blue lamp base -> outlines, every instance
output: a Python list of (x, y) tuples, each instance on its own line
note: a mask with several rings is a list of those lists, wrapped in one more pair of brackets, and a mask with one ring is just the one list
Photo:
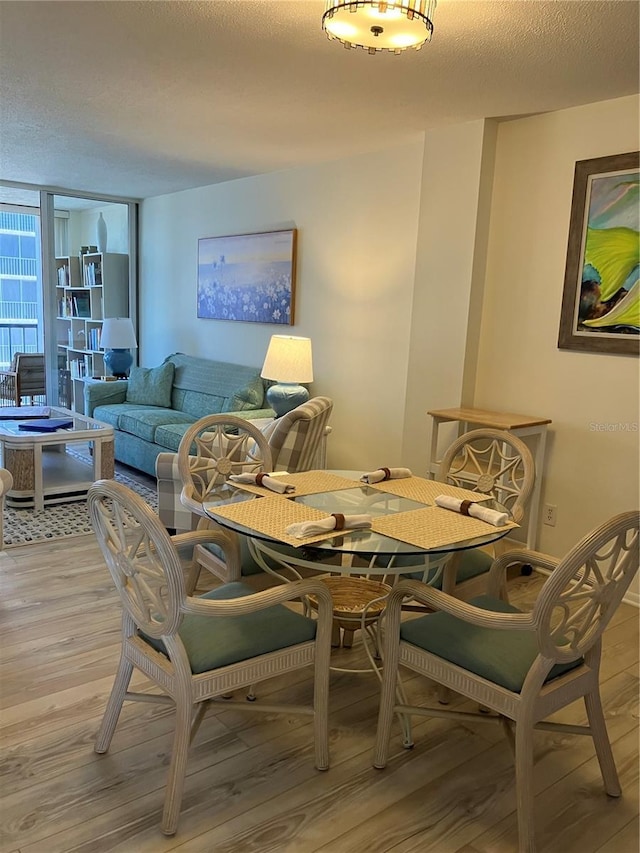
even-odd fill
[(120, 379), (126, 379), (130, 368), (133, 362), (133, 358), (129, 349), (112, 349), (105, 352), (104, 357), (104, 362), (107, 367), (113, 376)]
[(266, 398), (269, 405), (276, 413), (276, 418), (283, 416), (296, 407), (306, 402), (309, 398), (309, 392), (304, 386), (292, 383), (277, 383), (268, 388), (266, 394)]

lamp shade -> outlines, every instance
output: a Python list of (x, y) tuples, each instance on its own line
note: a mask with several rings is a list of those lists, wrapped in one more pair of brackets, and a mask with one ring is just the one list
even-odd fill
[(100, 343), (103, 349), (130, 349), (137, 348), (137, 343), (135, 333), (132, 322), (130, 318), (108, 318), (103, 321)]
[(275, 380), (282, 383), (309, 383), (313, 381), (312, 353), (311, 340), (305, 337), (278, 335), (272, 335), (262, 369), (261, 376), (267, 379)]

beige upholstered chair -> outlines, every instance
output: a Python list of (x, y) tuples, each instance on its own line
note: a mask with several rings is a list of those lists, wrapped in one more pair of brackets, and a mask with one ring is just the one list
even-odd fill
[(43, 353), (25, 353), (19, 352), (14, 355), (9, 371), (0, 371), (0, 405), (11, 406), (20, 406), (25, 398), (32, 405), (38, 397), (38, 402), (44, 402), (46, 393), (45, 360)]
[[(410, 714), (465, 720), (489, 720), (501, 723), (515, 753), (516, 785), (520, 853), (535, 851), (533, 811), (533, 728), (591, 735), (608, 795), (620, 796), (620, 788), (603, 715), (598, 684), (602, 635), (638, 569), (639, 512), (633, 511), (615, 516), (584, 538), (560, 562), (532, 551), (513, 552), (499, 557), (490, 569), (489, 594), (466, 603), (417, 581), (401, 581), (389, 595), (385, 625), (383, 680), (374, 765), (382, 769), (387, 763), (390, 730), (394, 712), (404, 721), (405, 746), (411, 746)], [(399, 663), (493, 711), (492, 715), (407, 706), (397, 681)], [(497, 597), (508, 566), (523, 561), (550, 571), (531, 612), (526, 614)], [(542, 722), (547, 716), (580, 698), (584, 698), (589, 726), (579, 727)], [(437, 612), (401, 623), (401, 607), (404, 597), (414, 598)]]
[[(89, 488), (88, 501), (92, 524), (123, 605), (122, 648), (117, 674), (94, 749), (101, 754), (108, 750), (124, 701), (166, 702), (175, 706), (175, 729), (161, 827), (164, 834), (173, 835), (177, 829), (189, 746), (211, 702), (229, 692), (305, 666), (314, 666), (314, 695), (312, 706), (265, 706), (225, 701), (225, 708), (263, 710), (267, 713), (307, 714), (313, 717), (316, 767), (321, 770), (329, 768), (327, 718), (331, 616), (331, 599), (325, 587), (316, 581), (301, 581), (258, 593), (241, 583), (223, 585), (199, 598), (188, 597), (178, 549), (193, 549), (195, 543), (218, 539), (218, 530), (197, 531), (170, 538), (153, 511), (127, 487), (110, 480), (100, 480)], [(134, 666), (163, 691), (162, 695), (128, 691)], [(312, 593), (319, 605), (317, 621), (284, 605)]]
[(5, 495), (13, 487), (13, 478), (11, 473), (4, 468), (0, 468), (0, 550), (4, 550), (4, 513)]
[[(491, 429), (477, 429), (462, 435), (452, 443), (443, 455), (437, 479), (455, 486), (489, 494), (509, 510), (514, 521), (521, 522), (533, 488), (536, 474), (533, 456), (524, 442), (510, 432)], [(445, 570), (442, 580), (442, 589), (446, 592), (461, 598), (468, 598), (480, 592), (486, 583), (486, 575), (491, 567), (493, 555), (479, 549), (458, 552), (451, 558), (449, 571)]]
[(329, 398), (320, 396), (313, 398), (274, 421), (264, 432), (269, 444), (272, 456), (273, 470), (294, 473), (326, 468), (326, 461), (324, 457), (325, 441), (329, 420), (333, 407), (333, 401)]

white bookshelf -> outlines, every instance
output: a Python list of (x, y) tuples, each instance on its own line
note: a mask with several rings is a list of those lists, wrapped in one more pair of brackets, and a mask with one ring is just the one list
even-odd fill
[(105, 375), (104, 352), (100, 345), (102, 322), (107, 317), (129, 317), (128, 255), (108, 252), (56, 258), (57, 343), (59, 352), (64, 355), (66, 366), (70, 373), (72, 384), (72, 408), (81, 414), (84, 410), (83, 379)]

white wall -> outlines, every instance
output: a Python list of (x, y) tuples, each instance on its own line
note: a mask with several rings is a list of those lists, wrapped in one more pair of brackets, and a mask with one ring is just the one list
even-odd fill
[[(476, 360), (468, 355), (476, 352), (481, 312), (469, 312), (473, 292), (481, 301), (486, 243), (486, 227), (479, 228), (479, 222), (487, 222), (479, 217), (480, 206), (491, 193), (483, 174), (492, 174), (495, 127), (493, 122), (478, 121), (436, 129), (426, 134), (425, 142), (415, 287), (412, 310), (410, 353), (404, 428), (403, 463), (423, 477), (427, 472), (430, 429), (429, 409), (457, 406), (462, 398), (466, 360), (473, 366)], [(478, 257), (482, 262), (478, 272)]]
[(128, 209), (126, 204), (109, 203), (99, 207), (94, 207), (84, 210), (71, 210), (69, 220), (69, 244), (71, 253), (77, 253), (82, 245), (97, 245), (97, 223), (101, 211), (107, 226), (107, 251), (116, 253), (129, 254)]
[[(559, 350), (557, 345), (575, 161), (639, 149), (639, 98), (634, 96), (506, 123), (499, 125), (485, 290), (474, 404), (480, 407), (548, 417), (552, 419), (542, 500), (557, 505), (557, 527), (540, 526), (539, 549), (560, 556), (595, 525), (618, 512), (639, 507), (639, 432), (639, 375), (639, 363), (637, 357)], [(628, 424), (628, 430), (597, 431), (591, 424)]]
[[(386, 151), (307, 168), (260, 176), (145, 200), (141, 208), (140, 364), (148, 367), (159, 363), (169, 352), (176, 351), (261, 367), (270, 336), (276, 332), (310, 336), (313, 343), (315, 381), (311, 392), (334, 398), (333, 434), (329, 443), (329, 462), (331, 466), (360, 468), (400, 462), (407, 375), (420, 193), (423, 139)], [(298, 252), (295, 323), (294, 327), (196, 319), (197, 240), (204, 237), (290, 228), (298, 228)]]

